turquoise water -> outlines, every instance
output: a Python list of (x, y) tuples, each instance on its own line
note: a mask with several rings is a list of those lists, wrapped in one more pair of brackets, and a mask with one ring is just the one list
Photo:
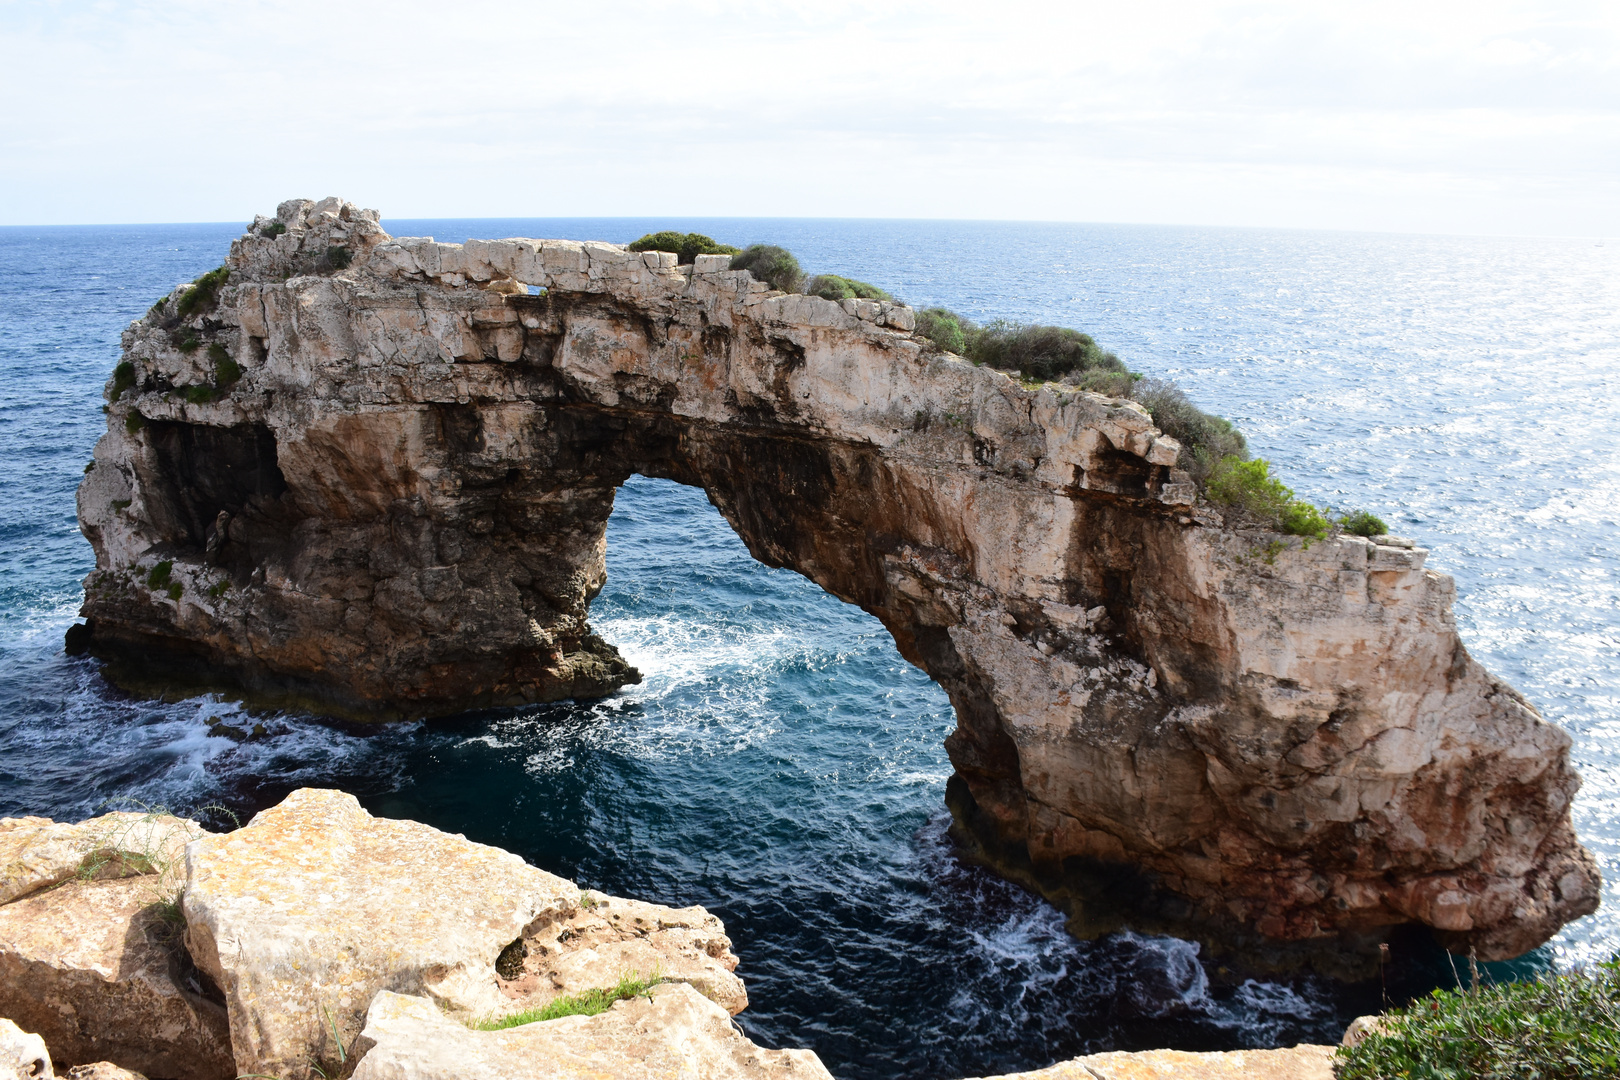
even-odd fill
[[(1199, 1048), (1335, 1039), (1346, 1018), (1377, 1001), (1377, 988), (1249, 979), (1203, 964), (1187, 942), (1123, 934), (1088, 944), (1070, 940), (1047, 905), (957, 860), (943, 831), (944, 737), (953, 724), (943, 693), (900, 660), (883, 628), (792, 573), (758, 566), (698, 491), (636, 477), (621, 490), (609, 533), (609, 579), (592, 619), (648, 677), (611, 700), (368, 730), (281, 715), (263, 743), (208, 737), (206, 719), (235, 709), (210, 698), (169, 705), (129, 701), (59, 647), (91, 558), (74, 520), (73, 491), (103, 422), (100, 393), (124, 325), (171, 286), (219, 263), (238, 224), (0, 230), (0, 679), (0, 814), (90, 815), (120, 797), (184, 809), (216, 802), (248, 814), (304, 783), (351, 789), (376, 813), (409, 816), (507, 848), (592, 887), (667, 903), (704, 903), (727, 921), (754, 1004), (739, 1019), (757, 1040), (815, 1048), (839, 1077), (947, 1077), (1035, 1067), (1088, 1050), (1168, 1045)], [(1585, 782), (1575, 822), (1612, 884), (1620, 881), (1620, 589), (1615, 528), (1620, 491), (1620, 244), (1108, 226), (857, 221), (386, 221), (396, 235), (554, 236), (627, 240), (656, 227), (695, 228), (730, 242), (783, 242), (808, 265), (873, 281), (916, 303), (1080, 326), (1145, 372), (1175, 378), (1207, 407), (1233, 418), (1301, 493), (1336, 506), (1368, 506), (1433, 550), (1430, 565), (1458, 576), (1458, 617), (1470, 649), (1572, 734)], [(1620, 922), (1607, 910), (1573, 925), (1530, 962), (1582, 963), (1620, 948)]]

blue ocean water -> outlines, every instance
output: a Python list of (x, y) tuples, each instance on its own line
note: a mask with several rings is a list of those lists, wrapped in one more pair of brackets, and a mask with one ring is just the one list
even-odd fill
[[(753, 1002), (740, 1021), (762, 1043), (814, 1047), (840, 1078), (946, 1077), (1027, 1069), (1090, 1050), (1168, 1045), (1195, 1048), (1334, 1040), (1369, 992), (1316, 979), (1250, 979), (1205, 964), (1190, 943), (1128, 934), (1076, 943), (1048, 905), (958, 860), (944, 834), (945, 735), (953, 724), (944, 694), (899, 658), (881, 625), (793, 574), (756, 565), (699, 491), (636, 477), (621, 490), (609, 529), (609, 585), (592, 607), (596, 627), (646, 673), (645, 683), (608, 700), (369, 730), (280, 715), (263, 743), (208, 737), (206, 719), (237, 710), (211, 697), (173, 704), (130, 701), (60, 649), (91, 555), (74, 521), (73, 492), (103, 423), (100, 393), (124, 326), (172, 286), (218, 264), (239, 224), (0, 229), (0, 706), (0, 813), (84, 817), (121, 798), (185, 809), (216, 802), (246, 815), (306, 783), (351, 789), (376, 813), (412, 817), (504, 847), (594, 888), (674, 904), (703, 903), (727, 921)], [(561, 237), (625, 241), (657, 228), (697, 229), (734, 244), (766, 239), (792, 248), (809, 268), (872, 280), (918, 305), (942, 303), (975, 318), (1040, 319), (1088, 330), (1138, 370), (1175, 379), (1206, 407), (1232, 418), (1301, 494), (1338, 507), (1367, 506), (1433, 551), (1429, 564), (1458, 577), (1458, 616), (1468, 647), (1572, 735), (1584, 781), (1575, 823), (1613, 887), (1620, 879), (1620, 571), (1615, 528), (1620, 511), (1620, 245), (1594, 242), (1112, 226), (896, 221), (529, 219), (384, 222), (395, 235)], [(1606, 909), (1569, 927), (1531, 962), (1584, 963), (1620, 950), (1620, 917)]]

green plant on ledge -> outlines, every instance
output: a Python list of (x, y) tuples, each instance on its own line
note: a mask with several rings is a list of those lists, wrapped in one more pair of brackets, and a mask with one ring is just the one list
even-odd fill
[(193, 282), (191, 287), (182, 294), (179, 301), (177, 311), (179, 318), (183, 320), (189, 318), (194, 314), (211, 309), (216, 302), (218, 291), (228, 280), (230, 272), (228, 267), (223, 265), (202, 275)]
[(273, 221), (263, 226), (259, 229), (259, 235), (264, 238), (273, 239), (287, 233), (287, 227), (284, 223), (277, 221)]
[(1338, 523), (1341, 529), (1348, 534), (1366, 537), (1383, 536), (1388, 534), (1388, 525), (1382, 520), (1367, 510), (1356, 510), (1347, 513), (1340, 517)]
[(1570, 1080), (1620, 1076), (1620, 958), (1597, 966), (1597, 970), (1545, 976), (1536, 980), (1480, 986), (1464, 991), (1438, 990), (1384, 1016), (1382, 1029), (1369, 1034), (1354, 1046), (1337, 1050), (1334, 1067), (1337, 1080), (1471, 1080), (1475, 1078)]
[(164, 589), (170, 586), (173, 563), (171, 559), (158, 562), (149, 573), (146, 580), (147, 586), (154, 590)]
[(243, 369), (229, 354), (222, 344), (215, 342), (208, 347), (208, 355), (213, 363), (216, 386), (224, 390), (240, 379)]
[(111, 396), (111, 401), (116, 402), (123, 392), (134, 387), (136, 383), (136, 372), (132, 362), (125, 360), (115, 366)]
[(1215, 464), (1206, 485), (1206, 495), (1212, 502), (1239, 510), (1257, 523), (1283, 533), (1312, 539), (1325, 536), (1331, 524), (1318, 508), (1307, 502), (1296, 498), (1291, 490), (1269, 474), (1269, 463), (1263, 459), (1242, 460), (1229, 455)]
[(834, 301), (841, 301), (847, 299), (867, 299), (885, 301), (893, 301), (892, 295), (883, 289), (865, 282), (830, 274), (823, 274), (813, 277), (805, 288), (806, 294)]
[(561, 996), (544, 1005), (509, 1015), (478, 1020), (469, 1025), (476, 1030), (495, 1031), (576, 1015), (593, 1016), (605, 1011), (617, 1002), (643, 995), (666, 980), (656, 970), (648, 976), (632, 973), (623, 974), (616, 986), (609, 988), (594, 988), (576, 994)]
[(652, 251), (676, 253), (678, 265), (693, 264), (697, 255), (740, 254), (740, 249), (730, 245), (722, 244), (703, 234), (667, 230), (645, 235), (627, 246), (630, 252), (643, 252)]
[(804, 278), (803, 272), (796, 258), (787, 250), (776, 245), (762, 244), (753, 244), (731, 259), (730, 270), (748, 270), (755, 279), (767, 284), (770, 288), (790, 293), (798, 291)]

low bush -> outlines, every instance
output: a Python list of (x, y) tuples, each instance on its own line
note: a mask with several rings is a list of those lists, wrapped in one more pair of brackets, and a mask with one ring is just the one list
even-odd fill
[(1326, 535), (1330, 523), (1319, 509), (1307, 502), (1296, 498), (1291, 490), (1269, 474), (1269, 463), (1263, 459), (1242, 460), (1234, 456), (1228, 456), (1216, 462), (1207, 479), (1204, 490), (1211, 502), (1237, 509), (1256, 523), (1290, 535), (1316, 538)]
[(1337, 1080), (1472, 1080), (1476, 1078), (1571, 1080), (1620, 1076), (1620, 960), (1612, 960), (1593, 971), (1541, 977), (1537, 980), (1481, 986), (1465, 991), (1439, 991), (1385, 1014), (1383, 1029), (1337, 1051), (1334, 1066)]
[(201, 341), (195, 334), (187, 333), (179, 342), (177, 348), (183, 354), (189, 355), (196, 352), (201, 346)]
[(194, 404), (205, 404), (214, 400), (216, 396), (215, 388), (205, 385), (191, 385), (181, 388), (182, 395), (187, 402)]
[(1383, 536), (1388, 534), (1388, 526), (1384, 521), (1369, 511), (1356, 509), (1341, 516), (1338, 522), (1340, 528), (1346, 533), (1366, 537)]
[(284, 223), (277, 221), (273, 221), (259, 228), (259, 234), (261, 237), (273, 239), (286, 233), (288, 228)]
[(138, 410), (132, 409), (126, 417), (125, 426), (128, 433), (132, 435), (136, 434), (146, 426), (146, 418)]
[(798, 261), (788, 250), (775, 245), (754, 243), (732, 258), (730, 266), (731, 270), (748, 270), (754, 278), (777, 290), (788, 292), (798, 292), (805, 277)]
[(172, 560), (165, 560), (156, 564), (149, 573), (146, 580), (148, 587), (154, 590), (165, 589), (171, 584)]
[(126, 360), (119, 363), (115, 366), (111, 396), (111, 401), (116, 402), (124, 391), (134, 388), (136, 381), (136, 375), (133, 363)]
[(1199, 409), (1178, 386), (1169, 380), (1144, 379), (1132, 388), (1131, 396), (1146, 408), (1161, 431), (1181, 443), (1183, 449), (1177, 464), (1201, 483), (1207, 479), (1217, 463), (1229, 458), (1243, 460), (1249, 457), (1245, 438), (1230, 421)]
[(1071, 373), (1096, 370), (1125, 373), (1127, 369), (1117, 356), (1100, 348), (1090, 336), (1069, 328), (996, 320), (966, 336), (966, 358), (1002, 370), (1015, 370), (1029, 380), (1050, 381)]
[(617, 985), (610, 988), (597, 988), (557, 998), (543, 1006), (504, 1016), (477, 1021), (471, 1025), (475, 1030), (494, 1031), (576, 1015), (593, 1016), (605, 1011), (618, 1001), (627, 1000), (646, 993), (652, 988), (666, 980), (656, 973), (646, 977), (635, 974), (622, 975)]
[(825, 274), (814, 276), (805, 288), (805, 293), (836, 301), (848, 299), (867, 299), (889, 301), (894, 298), (887, 291), (867, 283), (836, 275)]
[(195, 314), (212, 309), (216, 302), (219, 289), (228, 281), (230, 270), (223, 265), (202, 275), (193, 282), (191, 287), (181, 294), (177, 310), (179, 318), (183, 320), (189, 318)]
[(916, 312), (916, 333), (924, 337), (941, 350), (959, 355), (965, 355), (968, 335), (977, 330), (974, 324), (946, 308), (934, 307)]
[(696, 255), (740, 254), (740, 249), (730, 245), (720, 244), (704, 234), (688, 233), (667, 230), (646, 235), (628, 245), (628, 249), (633, 252), (657, 251), (675, 253), (678, 257), (678, 263), (684, 265), (694, 263)]
[(339, 271), (348, 267), (352, 261), (352, 252), (345, 246), (331, 246), (326, 249), (322, 259), (323, 268), (333, 271)]

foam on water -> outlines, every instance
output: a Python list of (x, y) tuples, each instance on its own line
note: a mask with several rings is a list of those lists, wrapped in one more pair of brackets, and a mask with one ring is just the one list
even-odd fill
[[(10, 512), (0, 520), (0, 813), (84, 817), (122, 799), (186, 809), (217, 803), (245, 816), (305, 784), (344, 787), (377, 813), (412, 817), (507, 849), (592, 887), (672, 904), (703, 903), (727, 921), (753, 1002), (740, 1021), (763, 1043), (813, 1046), (841, 1078), (940, 1077), (1029, 1069), (1086, 1051), (1171, 1045), (1195, 1049), (1335, 1040), (1348, 1018), (1377, 1004), (1379, 990), (1313, 979), (1259, 980), (1226, 969), (1186, 941), (1126, 933), (1077, 942), (1050, 905), (960, 859), (946, 834), (944, 738), (954, 724), (944, 694), (900, 659), (882, 626), (791, 573), (758, 566), (699, 492), (636, 478), (622, 490), (609, 529), (609, 584), (593, 606), (593, 622), (646, 677), (612, 699), (369, 729), (293, 716), (251, 717), (214, 697), (171, 703), (129, 701), (59, 647), (91, 560), (74, 522), (73, 490), (103, 422), (99, 398), (123, 326), (169, 287), (217, 264), (237, 225), (0, 231), (0, 496)], [(1613, 884), (1620, 873), (1620, 589), (1614, 540), (1620, 482), (1620, 283), (1615, 253), (1567, 242), (978, 223), (623, 221), (389, 223), (397, 234), (629, 238), (662, 226), (699, 230), (730, 242), (781, 241), (815, 270), (835, 269), (977, 317), (1004, 315), (1082, 326), (1148, 373), (1175, 376), (1204, 404), (1235, 419), (1302, 494), (1338, 505), (1367, 505), (1434, 551), (1429, 564), (1459, 578), (1458, 618), (1470, 649), (1571, 733), (1585, 782), (1575, 822)], [(1529, 964), (1599, 959), (1620, 946), (1620, 921), (1607, 910), (1571, 926)], [(266, 736), (242, 743), (210, 731), (218, 721), (243, 731), (262, 720)]]

